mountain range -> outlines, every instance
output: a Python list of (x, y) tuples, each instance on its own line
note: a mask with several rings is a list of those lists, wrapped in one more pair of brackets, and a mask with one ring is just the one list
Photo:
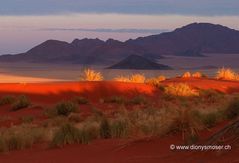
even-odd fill
[(105, 41), (98, 39), (76, 39), (70, 43), (56, 40), (48, 40), (24, 53), (12, 55), (4, 55), (0, 56), (0, 62), (15, 62), (22, 61), (26, 62), (49, 63), (70, 63), (90, 65), (94, 64), (97, 65), (112, 65), (132, 55), (136, 55), (153, 60), (159, 59), (163, 56), (167, 55), (188, 56), (200, 57), (207, 53), (222, 53), (226, 54), (233, 53), (239, 53), (239, 31), (220, 25), (205, 23), (193, 23), (177, 29), (173, 31), (145, 37), (141, 37), (136, 39), (131, 39), (124, 42), (112, 39)]

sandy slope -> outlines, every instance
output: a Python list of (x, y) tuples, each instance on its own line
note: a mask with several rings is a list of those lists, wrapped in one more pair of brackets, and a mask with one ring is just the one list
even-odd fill
[[(131, 140), (119, 140), (115, 139), (105, 140), (96, 140), (88, 145), (71, 145), (61, 149), (49, 149), (47, 144), (40, 144), (36, 145), (31, 149), (11, 152), (7, 154), (0, 154), (0, 163), (13, 163), (17, 162), (22, 163), (63, 163), (67, 162), (72, 163), (76, 163), (80, 162), (87, 163), (93, 163), (97, 162), (108, 163), (149, 163), (172, 162), (234, 162), (238, 161), (237, 156), (239, 152), (237, 148), (229, 152), (176, 152), (169, 149), (170, 144), (180, 144), (181, 140), (180, 134), (173, 136), (162, 138), (155, 138), (151, 140), (141, 140), (132, 142)], [(122, 95), (128, 97), (140, 94), (144, 94), (153, 100), (160, 95), (160, 91), (149, 85), (141, 84), (114, 82), (53, 82), (49, 83), (19, 84), (0, 84), (0, 96), (3, 96), (7, 94), (25, 94), (29, 96), (34, 104), (52, 105), (61, 100), (70, 99), (76, 96), (80, 95), (84, 96), (97, 103), (99, 98), (116, 95)], [(171, 79), (164, 82), (164, 84), (184, 82), (196, 87), (204, 89), (213, 88), (228, 93), (239, 92), (239, 82), (222, 81), (206, 79)], [(0, 110), (0, 117), (6, 116), (13, 117), (15, 125), (18, 118), (24, 115), (35, 115), (39, 121), (45, 117), (42, 114), (42, 108), (37, 105), (30, 108), (21, 110), (17, 112), (10, 112), (10, 107), (2, 106)], [(200, 134), (205, 138), (208, 137), (227, 124), (228, 123), (223, 123), (213, 129)], [(7, 126), (14, 122), (10, 120), (3, 123), (10, 123), (8, 124), (0, 124), (2, 126)], [(82, 106), (83, 109), (88, 107)]]

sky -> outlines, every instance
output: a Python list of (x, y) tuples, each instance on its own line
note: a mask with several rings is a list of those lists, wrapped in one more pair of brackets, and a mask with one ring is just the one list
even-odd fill
[(205, 22), (224, 25), (239, 30), (239, 0), (149, 0), (63, 0), (7, 0), (0, 3), (0, 54), (8, 54), (25, 52), (34, 46), (48, 39), (56, 39), (70, 42), (75, 38), (83, 39), (84, 38), (99, 38), (105, 40), (112, 38), (124, 41), (131, 38), (156, 34), (167, 31), (171, 31), (179, 27), (195, 22)]

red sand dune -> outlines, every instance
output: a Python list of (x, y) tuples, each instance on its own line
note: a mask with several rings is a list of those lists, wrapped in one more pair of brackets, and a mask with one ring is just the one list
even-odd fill
[(214, 79), (200, 78), (173, 78), (175, 79), (170, 79), (163, 82), (164, 84), (177, 83), (186, 83), (196, 88), (203, 89), (213, 89), (226, 93), (238, 93), (239, 91), (239, 83), (238, 81), (234, 81), (218, 80)]
[[(170, 144), (180, 144), (181, 140), (180, 134), (175, 136), (163, 138), (157, 138), (150, 140), (135, 141), (134, 143), (129, 143), (129, 140), (118, 140), (114, 139), (106, 140), (96, 140), (88, 145), (70, 145), (60, 149), (48, 149), (48, 145), (44, 144), (36, 145), (31, 149), (19, 151), (14, 151), (7, 154), (0, 154), (0, 163), (13, 163), (17, 162), (22, 163), (42, 163), (63, 163), (67, 162), (72, 163), (76, 163), (80, 162), (87, 163), (137, 163), (149, 163), (172, 162), (238, 162), (237, 155), (239, 152), (237, 148), (229, 152), (176, 152), (169, 149)], [(54, 104), (60, 100), (69, 99), (79, 95), (81, 95), (96, 101), (103, 97), (116, 95), (131, 96), (140, 94), (144, 94), (154, 98), (160, 95), (160, 91), (150, 85), (130, 83), (112, 82), (63, 82), (61, 83), (46, 83), (24, 84), (0, 84), (0, 96), (3, 96), (7, 94), (25, 94), (29, 96), (34, 103), (45, 104)], [(163, 82), (164, 84), (184, 82), (201, 89), (214, 89), (228, 93), (239, 92), (239, 82), (223, 81), (208, 79), (197, 79), (193, 78), (187, 79), (171, 79)], [(0, 110), (0, 116), (9, 116), (15, 118), (16, 121), (21, 116), (29, 114), (38, 117), (38, 119), (44, 118), (41, 113), (43, 109), (37, 106), (16, 112), (10, 112), (9, 107), (2, 106)], [(214, 133), (226, 124), (222, 124), (210, 131), (206, 131), (201, 135), (205, 138)], [(5, 126), (10, 124), (0, 124)]]

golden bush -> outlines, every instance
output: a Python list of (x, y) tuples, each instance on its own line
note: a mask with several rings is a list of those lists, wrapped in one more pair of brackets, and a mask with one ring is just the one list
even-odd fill
[(81, 80), (84, 81), (102, 81), (103, 79), (103, 75), (99, 72), (97, 72), (91, 69), (88, 69), (84, 70), (82, 77), (81, 75)]

